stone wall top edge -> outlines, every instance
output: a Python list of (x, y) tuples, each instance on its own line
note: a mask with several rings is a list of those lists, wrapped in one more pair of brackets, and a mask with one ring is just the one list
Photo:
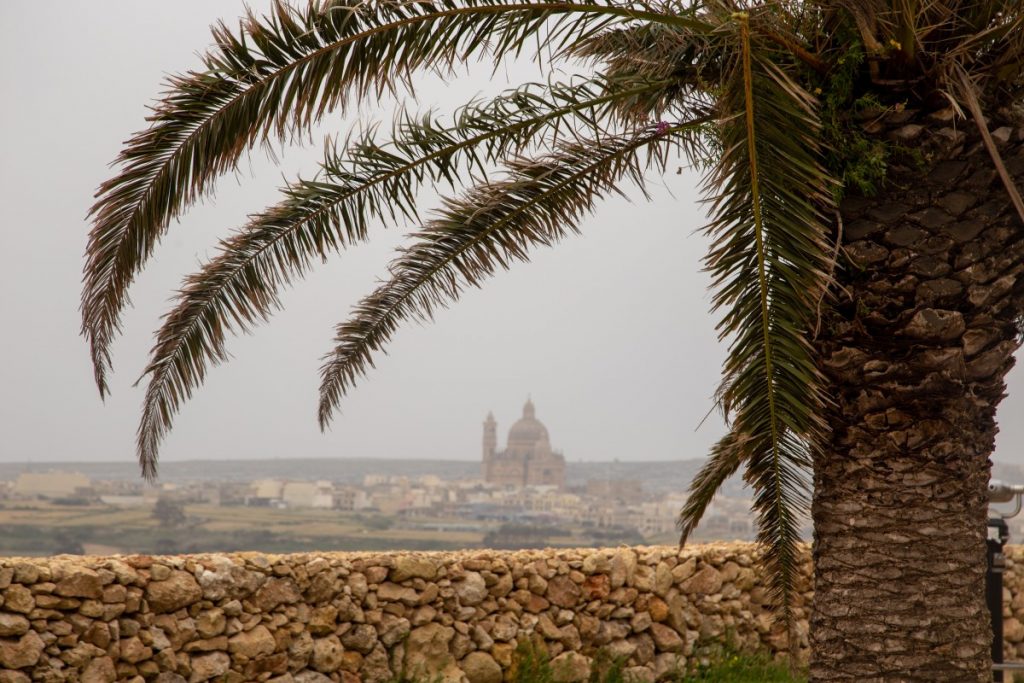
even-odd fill
[[(389, 565), (397, 558), (411, 556), (428, 558), (442, 563), (463, 561), (469, 559), (509, 559), (529, 561), (544, 558), (582, 558), (594, 554), (613, 554), (625, 550), (631, 550), (639, 556), (684, 557), (717, 556), (721, 558), (734, 554), (757, 554), (756, 543), (738, 541), (689, 544), (681, 549), (675, 545), (656, 545), (525, 549), (519, 550), (473, 549), (442, 551), (318, 551), (282, 554), (253, 551), (167, 555), (126, 554), (120, 555), (92, 555), (16, 556), (0, 557), (0, 568), (25, 563), (42, 565), (57, 564), (71, 564), (89, 566), (101, 566), (110, 562), (119, 562), (140, 567), (156, 563), (176, 565), (190, 560), (201, 564), (206, 560), (228, 558), (256, 564), (274, 564), (310, 561), (317, 558), (347, 562)], [(810, 544), (803, 544), (806, 552)]]

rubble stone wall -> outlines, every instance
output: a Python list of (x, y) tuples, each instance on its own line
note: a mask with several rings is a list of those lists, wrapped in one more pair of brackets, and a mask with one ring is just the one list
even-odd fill
[[(304, 683), (385, 681), (397, 673), (441, 674), (446, 681), (498, 683), (507, 675), (518, 642), (527, 638), (548, 649), (560, 681), (585, 681), (590, 658), (602, 651), (627, 658), (632, 676), (650, 681), (685, 666), (709, 646), (727, 639), (737, 647), (784, 651), (786, 635), (773, 625), (752, 545), (737, 543), (689, 547), (681, 551), (672, 547), (431, 553), (226, 554), (222, 555), (17, 558), (0, 559), (0, 683), (36, 681), (133, 682), (265, 681)], [(810, 563), (805, 562), (796, 615), (803, 617), (810, 590)], [(806, 656), (806, 625), (798, 629), (798, 655)]]
[(1004, 633), (1004, 660), (1009, 661), (1024, 661), (1024, 545), (1009, 545), (1005, 547), (1007, 567), (1004, 576), (1003, 601)]
[[(546, 648), (562, 681), (584, 681), (591, 657), (600, 652), (626, 657), (635, 680), (652, 680), (680, 668), (726, 640), (735, 647), (786, 653), (787, 638), (772, 622), (754, 548), (745, 542), (688, 547), (680, 552), (672, 547), (435, 553), (342, 553), (271, 555), (252, 553), (182, 556), (0, 558), (0, 683), (24, 683), (30, 681), (131, 682), (270, 681), (277, 683), (380, 682), (400, 672), (443, 675), (444, 680), (499, 683), (509, 670), (517, 642), (527, 639)], [(1009, 546), (1004, 586), (1006, 659), (1024, 660), (1024, 546)], [(806, 608), (810, 599), (810, 561), (806, 556), (797, 601), (797, 656), (807, 657)]]

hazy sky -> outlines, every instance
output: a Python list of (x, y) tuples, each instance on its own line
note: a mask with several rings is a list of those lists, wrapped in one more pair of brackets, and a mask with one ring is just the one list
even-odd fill
[[(215, 369), (181, 414), (161, 453), (164, 461), (204, 458), (376, 457), (478, 459), (482, 419), (492, 409), (499, 423), (499, 446), (530, 393), (554, 443), (571, 460), (660, 460), (702, 456), (723, 429), (717, 417), (695, 429), (710, 406), (724, 352), (716, 340), (700, 259), (706, 246), (694, 175), (672, 173), (652, 183), (654, 202), (607, 200), (583, 226), (583, 233), (488, 281), (428, 326), (403, 328), (375, 371), (345, 401), (331, 431), (322, 436), (314, 422), (320, 358), (329, 348), (334, 325), (374, 286), (408, 226), (374, 226), (375, 242), (336, 257), (283, 296), (287, 307), (254, 335), (229, 341), (232, 362)], [(242, 0), (74, 0), (58, 3), (0, 1), (0, 137), (0, 202), (4, 216), (0, 254), (0, 461), (116, 460), (134, 468), (134, 436), (143, 389), (134, 387), (162, 313), (181, 277), (212, 253), (215, 241), (243, 223), (246, 215), (274, 202), (283, 180), (315, 173), (319, 145), (287, 151), (279, 167), (257, 150), (241, 176), (222, 178), (213, 199), (189, 212), (170, 232), (131, 292), (135, 306), (125, 315), (125, 334), (114, 348), (113, 396), (102, 404), (94, 387), (85, 341), (78, 335), (80, 279), (87, 229), (85, 214), (122, 141), (144, 125), (145, 106), (160, 93), (162, 76), (194, 67), (209, 42), (209, 23), (241, 14)], [(422, 107), (450, 108), (479, 93), (493, 93), (506, 85), (478, 68), (449, 87), (427, 78), (417, 92)], [(1024, 384), (1016, 370), (1002, 412), (998, 459), (1022, 463)], [(316, 137), (345, 132), (358, 113), (332, 115)], [(519, 81), (544, 78), (529, 65), (511, 65), (501, 72)]]

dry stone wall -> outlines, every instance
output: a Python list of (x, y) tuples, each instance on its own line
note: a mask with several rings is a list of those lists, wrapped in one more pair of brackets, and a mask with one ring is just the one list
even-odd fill
[[(625, 658), (637, 681), (655, 680), (681, 668), (726, 639), (736, 646), (785, 654), (788, 644), (784, 632), (773, 626), (754, 548), (747, 543), (701, 545), (679, 551), (670, 547), (450, 553), (337, 553), (281, 555), (246, 554), (167, 556), (0, 558), (0, 683), (40, 681), (196, 683), (202, 681), (272, 681), (276, 683), (379, 683), (401, 672), (441, 675), (446, 681), (498, 683), (507, 675), (518, 641), (529, 640), (544, 647), (554, 660), (558, 677), (566, 683), (584, 680), (592, 657), (602, 651)], [(1024, 660), (1024, 546), (1010, 546), (1004, 585), (1006, 659)], [(810, 562), (806, 555), (797, 601), (796, 655), (807, 657), (806, 608), (810, 599)]]
[(1024, 545), (1006, 546), (1007, 567), (1004, 576), (1003, 601), (1004, 633), (1004, 660), (1009, 661), (1024, 661)]
[[(58, 557), (39, 559), (0, 559), (0, 683), (43, 681), (196, 683), (202, 681), (273, 681), (277, 683), (384, 682), (399, 672), (441, 675), (447, 681), (498, 683), (507, 675), (518, 642), (529, 639), (548, 650), (561, 682), (585, 681), (591, 657), (602, 651), (625, 658), (635, 679), (650, 682), (684, 667), (708, 646), (728, 638), (737, 646), (783, 652), (788, 644), (784, 633), (773, 625), (754, 551), (749, 544), (716, 544), (689, 548), (653, 547), (502, 552), (416, 553), (235, 554), (182, 556)], [(810, 592), (810, 568), (807, 560), (798, 597), (797, 615), (802, 617)], [(796, 639), (797, 655), (806, 656), (806, 626), (801, 622)]]

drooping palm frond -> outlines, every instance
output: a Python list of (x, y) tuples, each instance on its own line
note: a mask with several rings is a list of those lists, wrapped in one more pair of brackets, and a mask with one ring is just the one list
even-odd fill
[(819, 416), (823, 402), (822, 383), (808, 339), (817, 299), (829, 284), (824, 210), (831, 205), (830, 176), (822, 166), (815, 100), (773, 61), (773, 49), (754, 42), (750, 15), (740, 13), (733, 15), (736, 53), (719, 95), (721, 156), (707, 183), (712, 209), (708, 231), (714, 241), (706, 264), (713, 277), (714, 307), (725, 314), (718, 328), (721, 338), (731, 340), (719, 399), (730, 420), (732, 435), (719, 443), (714, 458), (690, 491), (698, 500), (684, 510), (680, 526), (688, 532), (698, 520), (715, 488), (739, 462), (745, 465), (745, 477), (755, 490), (754, 506), (759, 525), (758, 537), (771, 572), (773, 593), (787, 620), (797, 563), (800, 512), (806, 507), (806, 480), (801, 473), (809, 467), (809, 449), (819, 443), (826, 429)]
[(357, 305), (348, 320), (337, 326), (334, 349), (326, 356), (322, 371), (319, 414), (320, 425), (326, 428), (343, 395), (373, 366), (373, 354), (382, 350), (404, 320), (431, 320), (435, 310), (457, 300), (465, 287), (476, 286), (499, 268), (507, 268), (514, 260), (525, 260), (531, 247), (551, 245), (578, 228), (579, 221), (603, 195), (621, 192), (620, 186), (628, 181), (643, 191), (645, 173), (652, 167), (663, 168), (668, 147), (681, 144), (691, 152), (701, 142), (686, 134), (699, 129), (703, 119), (669, 127), (650, 125), (638, 132), (561, 145), (552, 154), (536, 159), (521, 159), (510, 163), (507, 179), (480, 184), (463, 197), (447, 201), (440, 213), (415, 235), (415, 242), (390, 266), (391, 278)]
[(483, 102), (473, 102), (457, 111), (450, 123), (430, 115), (417, 117), (401, 112), (386, 143), (379, 143), (372, 129), (344, 147), (344, 152), (329, 151), (318, 179), (296, 182), (286, 188), (284, 201), (253, 218), (243, 230), (221, 244), (219, 255), (186, 280), (177, 302), (161, 327), (144, 376), (149, 377), (138, 441), (138, 455), (145, 477), (155, 477), (158, 446), (180, 405), (203, 380), (209, 365), (225, 360), (224, 343), (228, 332), (247, 331), (279, 306), (278, 291), (329, 254), (366, 238), (371, 221), (417, 220), (416, 195), (422, 185), (444, 182), (456, 187), (475, 170), (484, 174), (490, 165), (529, 146), (551, 145), (561, 138), (602, 135), (607, 127), (621, 127), (625, 122), (616, 113), (616, 102), (670, 86), (670, 81), (621, 84), (589, 79), (574, 84), (528, 85)]
[(546, 48), (555, 48), (616, 23), (637, 21), (697, 25), (696, 20), (638, 2), (609, 3), (574, 0), (511, 2), (504, 0), (437, 0), (433, 2), (317, 0), (301, 13), (276, 0), (265, 18), (249, 12), (237, 34), (222, 23), (213, 28), (217, 47), (204, 55), (204, 70), (170, 78), (166, 94), (154, 109), (149, 128), (133, 136), (116, 160), (121, 172), (101, 186), (89, 215), (94, 223), (88, 243), (82, 299), (83, 333), (89, 341), (95, 377), (101, 396), (106, 394), (110, 344), (117, 331), (130, 284), (173, 218), (206, 193), (216, 177), (234, 168), (242, 154), (259, 142), (298, 136), (348, 97), (392, 89), (420, 69), (446, 70), (454, 64), (485, 55), (495, 60), (525, 50), (530, 37), (543, 36)]
[(690, 536), (704, 516), (705, 512), (724, 483), (735, 474), (743, 463), (742, 459), (743, 451), (736, 442), (740, 437), (735, 431), (728, 431), (713, 447), (707, 459), (690, 484), (687, 499), (679, 515), (678, 522), (680, 533), (680, 546), (685, 545)]

